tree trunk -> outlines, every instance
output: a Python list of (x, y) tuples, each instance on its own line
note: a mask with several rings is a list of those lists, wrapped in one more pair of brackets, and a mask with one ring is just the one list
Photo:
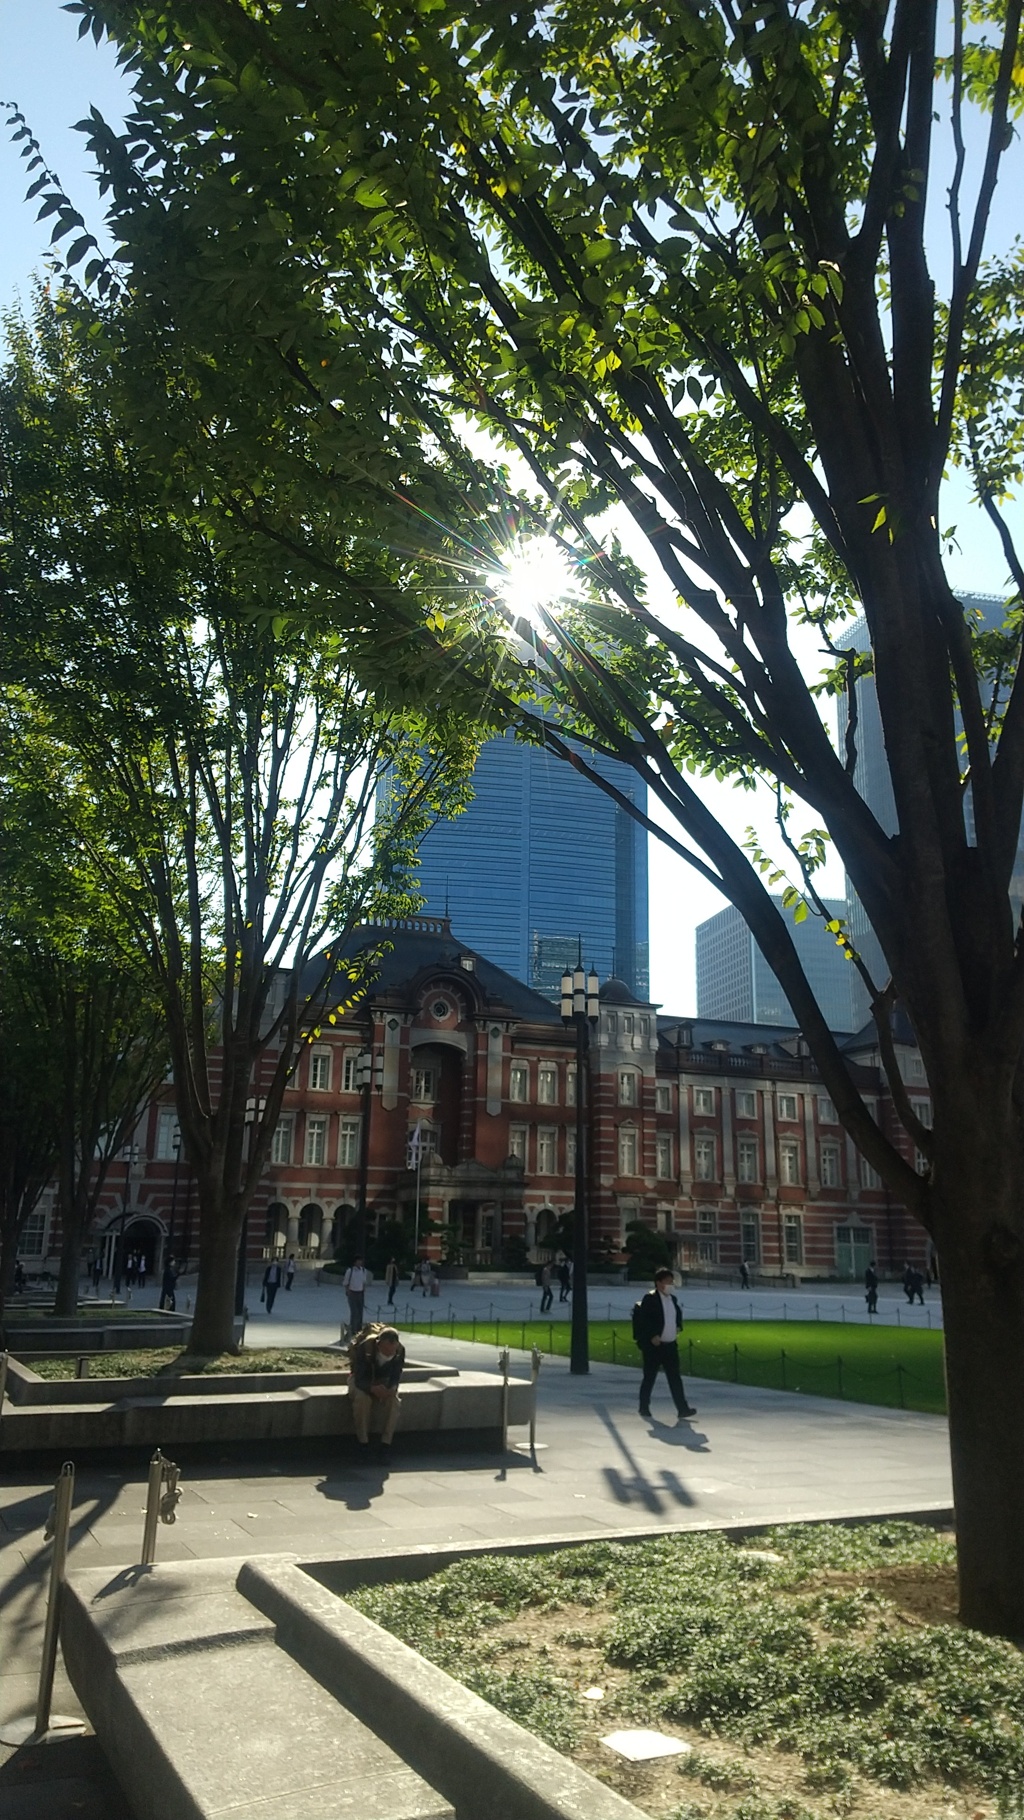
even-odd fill
[(83, 1238), (81, 1224), (73, 1215), (71, 1221), (64, 1231), (58, 1279), (54, 1305), (54, 1315), (70, 1317), (77, 1313), (79, 1295), (82, 1243)]
[(234, 1308), (237, 1258), (243, 1215), (239, 1197), (233, 1197), (227, 1206), (217, 1190), (209, 1191), (200, 1180), (198, 1187), (199, 1203), (199, 1274), (190, 1348), (196, 1355), (213, 1356), (231, 1350), (234, 1338)]
[(950, 1441), (960, 1580), (960, 1616), (964, 1623), (986, 1632), (1024, 1639), (1024, 1197), (1024, 1147), (1013, 1111), (1001, 1112), (1006, 1083), (976, 1079), (973, 1092), (967, 1070), (960, 1077), (960, 1107), (935, 1126), (950, 1138), (936, 1157), (934, 1185), (935, 1233), (941, 1276)]

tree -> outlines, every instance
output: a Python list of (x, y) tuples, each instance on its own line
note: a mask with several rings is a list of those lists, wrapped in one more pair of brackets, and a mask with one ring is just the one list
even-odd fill
[[(303, 299), (302, 321), (358, 359), (360, 316), (334, 302), (366, 295), (368, 371), (380, 342), (419, 358), (425, 409), (482, 426), (527, 464), (539, 493), (517, 522), (551, 523), (581, 567), (576, 606), (521, 630), (538, 645), (543, 685), (523, 724), (567, 757), (566, 730), (633, 763), (679, 831), (664, 838), (739, 907), (785, 989), (847, 1131), (930, 1233), (941, 1261), (963, 1619), (983, 1629), (1024, 1634), (1024, 946), (1012, 884), (1024, 793), (1024, 684), (1019, 665), (1023, 573), (1007, 501), (1021, 478), (1021, 253), (985, 254), (991, 207), (1021, 97), (1021, 0), (955, 0), (947, 18), (931, 0), (842, 0), (834, 7), (624, 4), (624, 0), (310, 7), (288, 0), (270, 10), (233, 0), (81, 0), (82, 29), (109, 30), (133, 62), (139, 104), (121, 139), (91, 122), (128, 283), (143, 298), (169, 282), (166, 310), (245, 309), (244, 371), (257, 341), (328, 414), (335, 388), (261, 308), (262, 274), (271, 257)], [(927, 1169), (919, 1176), (880, 1129), (824, 1023), (759, 862), (721, 828), (701, 798), (700, 777), (711, 771), (774, 790), (796, 911), (818, 910), (814, 866), (830, 838), (869, 916), (890, 976), (868, 981), (895, 1106)], [(948, 463), (963, 465), (1005, 552), (1013, 595), (997, 637), (979, 638), (947, 581), (940, 484)], [(856, 680), (870, 671), (877, 689), (899, 832), (887, 834), (856, 790)], [(933, 1097), (933, 1129), (916, 1118), (894, 1064), (890, 1017), (897, 997), (913, 1021)], [(675, 603), (660, 615), (606, 536), (601, 516), (612, 504), (642, 538)], [(943, 291), (926, 212), (939, 126), (953, 144), (947, 191), (949, 281)], [(797, 626), (816, 628), (826, 657), (820, 678), (805, 676), (793, 645)], [(821, 691), (848, 698), (848, 735), (838, 751), (822, 714)], [(862, 658), (836, 645), (842, 620), (861, 609), (871, 644)], [(474, 661), (464, 621), (443, 630), (461, 663)]]
[[(284, 1093), (302, 1045), (355, 1000), (374, 967), (375, 950), (346, 945), (358, 923), (383, 921), (416, 905), (407, 880), (416, 837), (443, 806), (455, 805), (475, 729), (435, 704), (431, 714), (381, 704), (368, 694), (338, 633), (300, 624), (294, 598), (279, 592), (255, 600), (229, 558), (214, 548), (200, 523), (167, 508), (157, 477), (141, 465), (120, 421), (104, 338), (43, 299), (36, 334), (17, 329), (0, 401), (5, 473), (7, 668), (41, 706), (85, 779), (94, 814), (85, 838), (90, 859), (147, 965), (161, 1006), (185, 1151), (195, 1177), (200, 1211), (199, 1272), (192, 1342), (200, 1352), (216, 1353), (231, 1344), (236, 1260), (247, 1207), (268, 1157)], [(386, 769), (389, 789), (378, 801), (378, 782)]]
[[(89, 836), (104, 842), (70, 755), (46, 731), (44, 719), (19, 690), (6, 690), (0, 742), (0, 944), (20, 984), (9, 1014), (21, 1026), (18, 1045), (38, 1045), (45, 1053), (38, 1116), (49, 1134), (45, 1149), (55, 1157), (62, 1246), (54, 1313), (73, 1314), (77, 1306), (83, 1244), (95, 1216), (112, 1162), (135, 1129), (143, 1109), (167, 1071), (168, 1056), (160, 1010), (149, 973), (120, 916), (120, 906), (89, 854)], [(107, 849), (103, 868), (117, 865)]]
[(50, 1179), (57, 1154), (56, 1129), (51, 1115), (57, 1084), (52, 1051), (44, 1033), (25, 1014), (21, 957), (15, 952), (5, 954), (0, 962), (0, 1331), (7, 1297), (12, 1285), (19, 1241), (26, 1223)]

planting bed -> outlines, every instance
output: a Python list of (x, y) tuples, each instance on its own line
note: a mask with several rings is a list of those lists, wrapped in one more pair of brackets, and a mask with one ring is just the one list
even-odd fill
[[(427, 1579), (346, 1592), (350, 1602), (658, 1820), (991, 1820), (1024, 1815), (1024, 1656), (1016, 1646), (966, 1630), (957, 1623), (953, 1540), (949, 1535), (907, 1522), (854, 1526), (785, 1526), (738, 1544), (712, 1532), (629, 1544), (595, 1543), (538, 1557), (483, 1556), (460, 1562)], [(625, 1762), (599, 1741), (606, 1733), (636, 1727), (658, 1729), (690, 1744), (691, 1754), (643, 1764)]]
[[(176, 1347), (151, 1349), (145, 1352), (128, 1351), (105, 1354), (99, 1367), (104, 1378), (176, 1378), (203, 1375), (243, 1375), (327, 1371), (335, 1373), (347, 1368), (347, 1360), (335, 1350), (257, 1348), (213, 1356), (198, 1355)], [(32, 1359), (32, 1371), (39, 1377), (53, 1381), (75, 1379), (78, 1360), (67, 1355)]]

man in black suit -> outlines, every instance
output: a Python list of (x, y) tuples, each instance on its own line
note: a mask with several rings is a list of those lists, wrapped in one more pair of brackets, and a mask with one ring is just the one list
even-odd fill
[(678, 1351), (678, 1336), (683, 1324), (682, 1308), (673, 1292), (674, 1273), (665, 1266), (656, 1272), (654, 1289), (643, 1297), (637, 1307), (634, 1325), (634, 1333), (642, 1355), (644, 1367), (639, 1399), (639, 1414), (646, 1419), (651, 1419), (650, 1398), (659, 1369), (664, 1370), (679, 1418), (696, 1416), (697, 1410), (688, 1403), (680, 1374)]

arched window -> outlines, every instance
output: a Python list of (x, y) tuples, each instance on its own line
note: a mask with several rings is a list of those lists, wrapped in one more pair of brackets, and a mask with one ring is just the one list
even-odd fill
[(298, 1244), (304, 1250), (319, 1251), (323, 1217), (322, 1209), (318, 1204), (310, 1203), (302, 1208), (299, 1215)]

